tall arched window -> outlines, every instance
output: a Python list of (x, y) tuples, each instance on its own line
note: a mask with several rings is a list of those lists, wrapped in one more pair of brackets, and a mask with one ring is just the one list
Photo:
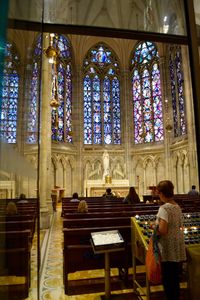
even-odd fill
[(28, 107), (28, 112), (27, 133), (27, 143), (36, 143), (38, 139), (38, 116), (39, 112), (38, 111), (40, 87), (40, 82), (41, 78), (40, 73), (41, 69), (42, 47), (41, 42), (42, 44), (42, 36), (40, 35), (37, 39), (35, 43), (35, 46), (33, 52), (33, 59), (31, 73), (30, 97)]
[(4, 66), (2, 86), (2, 101), (0, 104), (0, 132), (1, 138), (3, 138), (6, 142), (11, 143), (16, 143), (17, 139), (17, 116), (18, 108), (19, 86), (19, 75), (18, 71), (19, 61), (19, 57), (14, 46), (10, 43), (7, 43), (6, 46), (5, 61)]
[(105, 45), (101, 43), (92, 48), (85, 57), (83, 66), (84, 72), (83, 86), (84, 108), (84, 144), (121, 144), (121, 131), (120, 108), (120, 90), (119, 67), (118, 60), (112, 51)]
[(131, 56), (132, 87), (133, 109), (134, 137), (135, 144), (154, 142), (162, 141), (164, 137), (163, 122), (162, 104), (161, 85), (159, 65), (159, 58), (157, 49), (155, 45), (151, 42), (142, 42), (137, 45)]
[[(58, 99), (60, 104), (58, 108), (58, 117), (56, 117), (54, 109), (52, 111), (52, 141), (67, 142), (72, 142), (72, 76), (72, 72), (71, 61), (72, 57), (71, 48), (70, 44), (67, 38), (61, 35), (55, 34), (53, 43), (54, 47), (58, 49), (59, 55), (57, 66), (57, 75), (58, 95)], [(36, 143), (37, 139), (38, 113), (39, 86), (40, 78), (40, 69), (41, 53), (42, 49), (41, 44), (41, 35), (37, 40), (35, 45), (34, 52), (32, 68), (31, 93), (29, 109), (28, 118), (28, 143)], [(52, 70), (52, 76), (54, 75), (53, 68)]]
[(58, 108), (58, 120), (57, 120), (54, 112), (52, 109), (52, 140), (62, 142), (68, 142), (72, 143), (72, 69), (71, 62), (72, 58), (71, 47), (69, 42), (67, 38), (61, 35), (56, 34), (54, 38), (54, 47), (59, 50), (59, 58), (57, 66), (58, 82), (58, 99), (60, 104)]
[(169, 58), (170, 76), (171, 86), (172, 104), (173, 112), (174, 132), (174, 136), (176, 137), (181, 136), (187, 133), (186, 123), (185, 112), (184, 88), (184, 82), (182, 66), (182, 62), (181, 47), (179, 46), (173, 46), (169, 47)]

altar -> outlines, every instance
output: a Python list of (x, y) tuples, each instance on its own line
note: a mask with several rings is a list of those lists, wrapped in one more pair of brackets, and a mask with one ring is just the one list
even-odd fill
[(124, 197), (128, 194), (129, 190), (129, 180), (124, 179), (120, 180), (119, 180), (115, 179), (117, 180), (112, 180), (112, 182), (110, 183), (105, 183), (105, 181), (101, 180), (85, 180), (84, 183), (84, 196), (87, 197), (101, 197), (105, 192), (107, 188), (111, 188), (114, 193), (119, 197)]
[(15, 181), (0, 181), (0, 199), (4, 199), (15, 198)]

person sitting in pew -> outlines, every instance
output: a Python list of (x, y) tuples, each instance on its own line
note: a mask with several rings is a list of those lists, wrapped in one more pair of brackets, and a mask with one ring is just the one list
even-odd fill
[(103, 194), (103, 197), (108, 198), (116, 197), (116, 195), (112, 192), (111, 188), (107, 188), (106, 191), (107, 192)]
[(188, 193), (189, 196), (199, 196), (199, 192), (196, 190), (196, 186), (194, 185), (193, 184), (191, 189)]
[(86, 201), (85, 200), (81, 200), (79, 203), (78, 208), (78, 212), (81, 213), (87, 213), (88, 211), (88, 206)]
[(78, 193), (74, 192), (76, 193), (73, 193), (72, 198), (70, 201), (71, 202), (79, 202), (80, 200), (79, 201), (78, 196), (79, 198)]
[(6, 209), (6, 214), (9, 215), (14, 215), (18, 214), (17, 208), (16, 204), (12, 201), (8, 202)]
[(19, 201), (16, 203), (28, 203), (28, 200), (26, 199), (26, 195), (22, 193), (21, 193), (19, 197)]
[(123, 203), (133, 204), (136, 203), (140, 203), (140, 199), (137, 193), (136, 192), (135, 188), (134, 187), (130, 187), (128, 195), (123, 199)]

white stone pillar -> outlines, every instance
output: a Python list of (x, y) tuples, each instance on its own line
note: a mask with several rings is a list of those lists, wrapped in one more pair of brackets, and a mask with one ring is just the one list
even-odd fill
[(171, 92), (169, 86), (170, 88), (170, 86), (167, 80), (167, 68), (168, 68), (165, 57), (161, 57), (160, 60), (160, 67), (161, 73), (160, 71), (162, 86), (162, 96), (163, 102), (162, 100), (163, 106), (163, 117), (164, 137), (164, 150), (165, 170), (165, 178), (171, 178), (171, 174), (170, 161), (171, 161), (170, 152), (171, 132), (166, 131), (166, 126), (168, 125), (172, 125), (171, 123), (172, 121), (170, 115), (171, 117), (171, 109), (170, 111), (171, 101), (169, 104), (169, 98), (170, 100), (171, 96), (169, 96)]
[(125, 134), (122, 137), (122, 141), (124, 140), (123, 144), (127, 146), (124, 149), (124, 154), (125, 160), (126, 170), (125, 178), (129, 180), (129, 184), (135, 186), (136, 184), (136, 177), (135, 170), (132, 169), (131, 149), (131, 145), (130, 141), (132, 141), (134, 136), (133, 131), (133, 124), (132, 111), (129, 107), (133, 107), (132, 102), (132, 92), (131, 94), (132, 89), (130, 81), (130, 71), (126, 69), (122, 73), (122, 83), (123, 81), (124, 85), (122, 85), (123, 89), (121, 92), (121, 132)]
[[(50, 219), (48, 206), (47, 202), (51, 197), (49, 184), (50, 180), (51, 160), (51, 109), (50, 105), (51, 93), (51, 66), (48, 61), (45, 55), (43, 53), (42, 60), (42, 76), (41, 91), (41, 95), (40, 132), (39, 167), (40, 167), (39, 178), (39, 192), (40, 202), (41, 224), (41, 228), (48, 228)], [(49, 40), (46, 36), (46, 34), (43, 34), (43, 48), (47, 48), (49, 45)]]
[(190, 186), (193, 184), (197, 186), (198, 189), (198, 181), (199, 183), (198, 177), (197, 152), (196, 145), (195, 132), (194, 113), (192, 87), (190, 74), (190, 70), (188, 53), (187, 48), (186, 46), (182, 47), (182, 62), (184, 78), (184, 84), (185, 104), (186, 106), (187, 124), (188, 148), (188, 156), (190, 172), (189, 184)]

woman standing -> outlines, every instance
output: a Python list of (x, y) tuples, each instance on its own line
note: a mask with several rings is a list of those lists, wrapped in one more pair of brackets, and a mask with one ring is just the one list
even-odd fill
[(167, 300), (179, 300), (180, 286), (179, 279), (180, 263), (186, 260), (186, 256), (184, 239), (183, 228), (183, 218), (181, 209), (177, 203), (173, 200), (174, 192), (174, 187), (172, 182), (168, 180), (165, 180), (160, 182), (157, 186), (157, 192), (163, 205), (159, 209), (157, 216), (156, 222), (157, 228), (157, 232), (160, 237), (159, 242), (159, 246), (161, 254), (162, 281)]

